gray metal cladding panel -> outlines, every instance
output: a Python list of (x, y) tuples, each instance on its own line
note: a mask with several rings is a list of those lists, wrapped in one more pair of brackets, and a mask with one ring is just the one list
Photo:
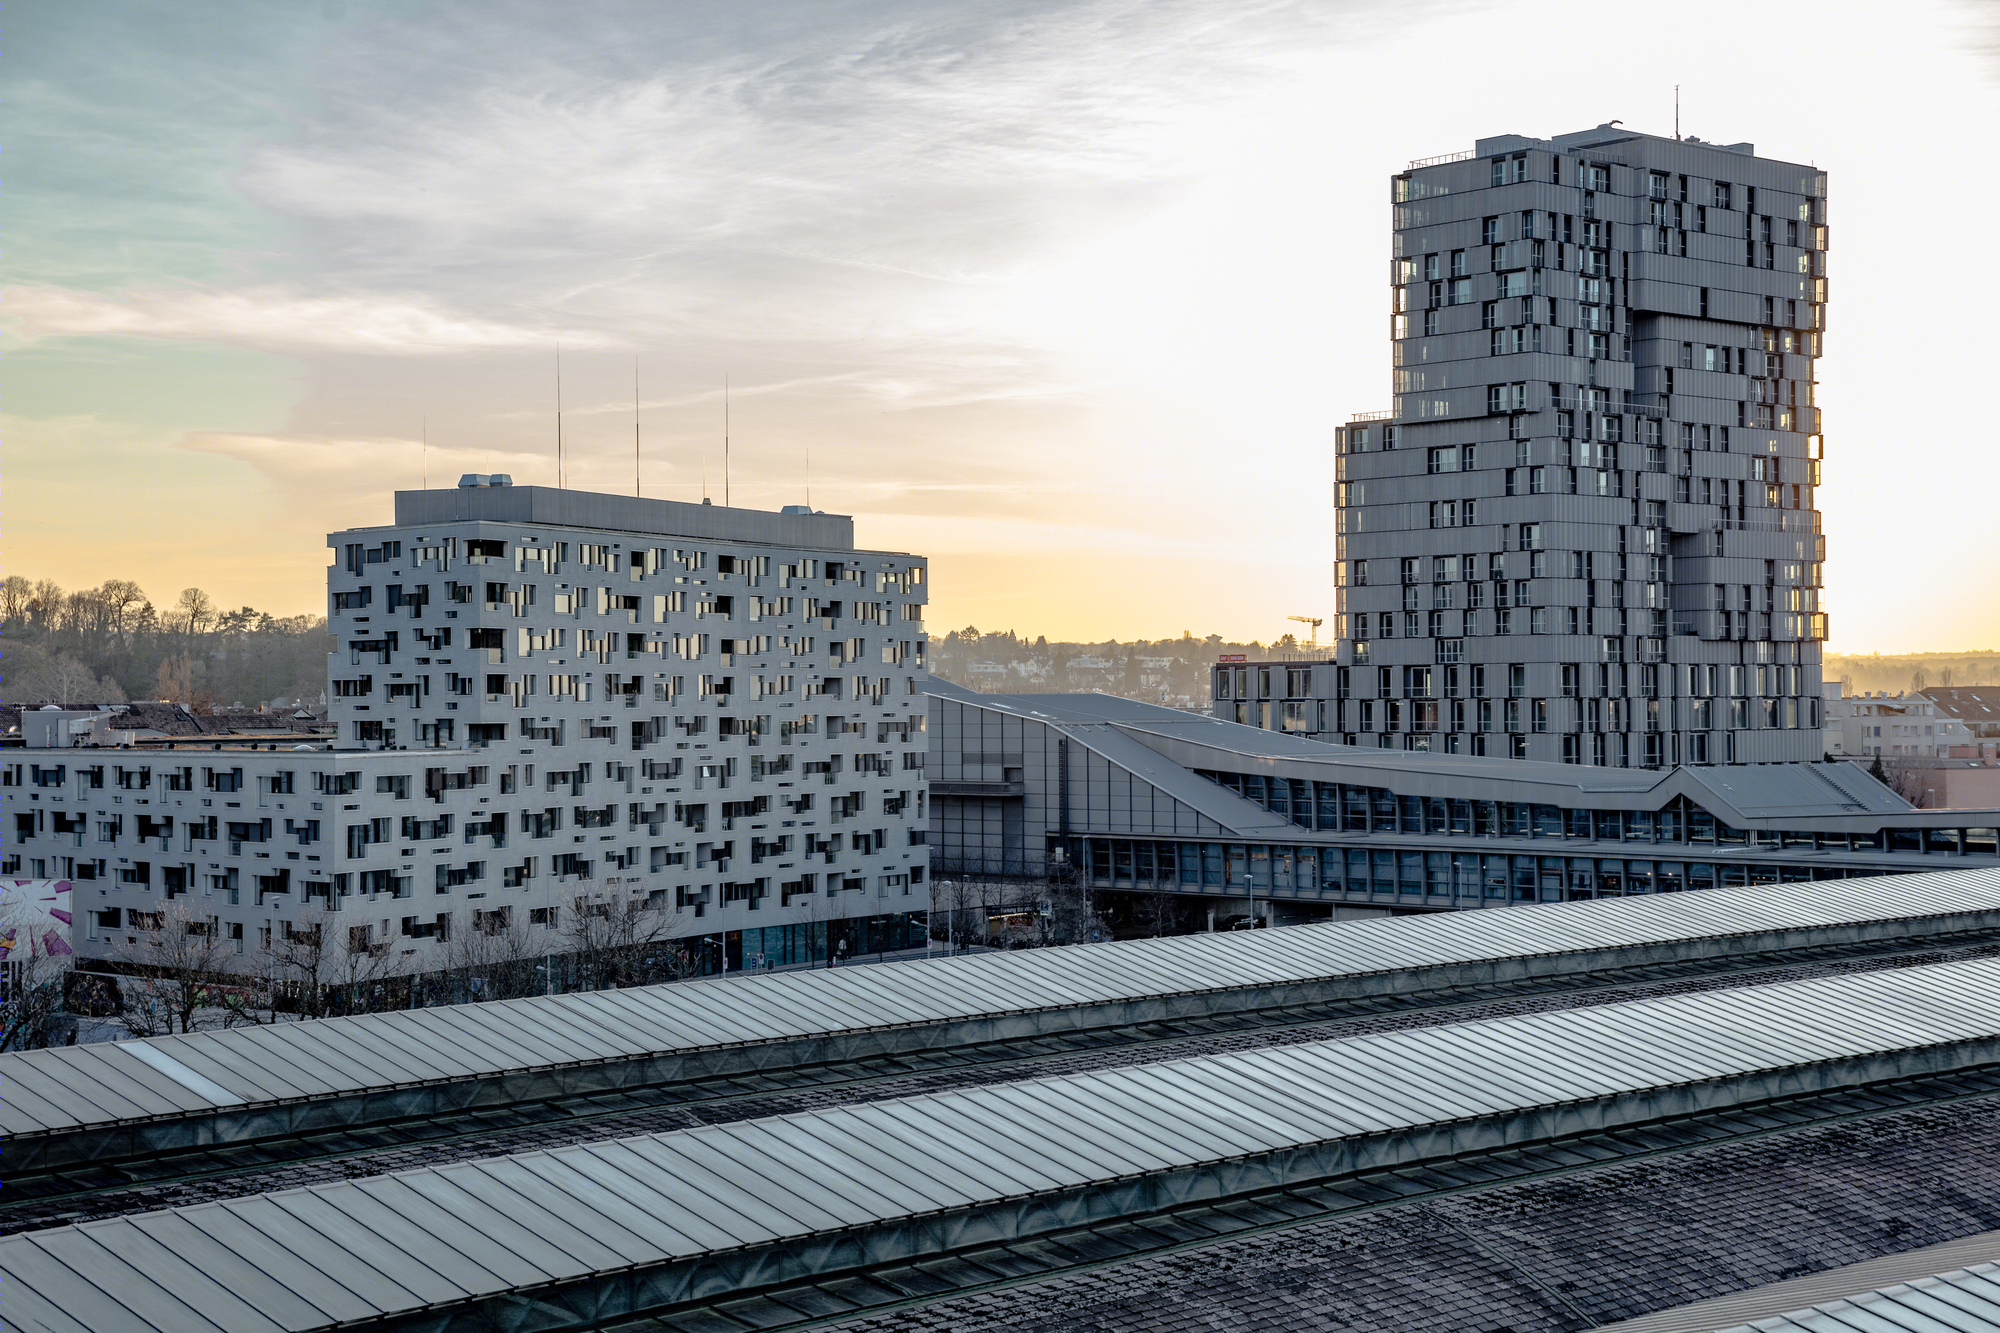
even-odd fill
[(1109, 726), (1076, 727), (1071, 738), (1089, 749), (1093, 764), (1108, 763), (1191, 811), (1211, 819), (1222, 829), (1237, 831), (1244, 836), (1289, 836), (1293, 825), (1243, 797), (1198, 776), (1135, 739)]
[(395, 492), (395, 526), (424, 526), (455, 522), (484, 521), (501, 524), (612, 530), (656, 536), (830, 550), (854, 550), (852, 517), (836, 515), (787, 515), (770, 512), (532, 486), (462, 488)]
[[(220, 1109), (740, 1046), (1182, 995), (1311, 982), (1481, 961), (1535, 958), (1730, 936), (2000, 911), (2000, 872), (1970, 870), (1515, 907), (1481, 912), (1317, 924), (1276, 931), (1196, 935), (814, 971), (381, 1014), (0, 1056), (0, 1125), (8, 1135), (52, 1133), (120, 1122), (206, 1114)], [(179, 1066), (187, 1083), (160, 1072)]]
[[(1205, 1172), (1217, 1182), (1259, 1170), (1324, 1173), (1330, 1145), (1479, 1124), (1516, 1123), (1534, 1135), (1551, 1112), (1674, 1094), (1690, 1109), (1785, 1086), (1843, 1086), (1909, 1067), (1908, 1060), (1990, 1062), (2000, 1051), (2000, 960), (1984, 960), (1529, 1015), (981, 1087), (432, 1168), (5, 1237), (0, 1255), (10, 1295), (0, 1325), (29, 1330), (49, 1311), (71, 1311), (87, 1327), (303, 1331), (751, 1247), (793, 1245), (947, 1214), (969, 1218), (1011, 1208), (1048, 1211), (1057, 1198), (1116, 1187), (1117, 1210), (1148, 1212), (1158, 1195), (1136, 1182)], [(1887, 1295), (1869, 1311), (1911, 1309), (1921, 1302)]]
[(1738, 1326), (1717, 1333), (1752, 1333), (1763, 1329), (1778, 1333), (2000, 1333), (2000, 1266), (1989, 1263), (1889, 1287)]

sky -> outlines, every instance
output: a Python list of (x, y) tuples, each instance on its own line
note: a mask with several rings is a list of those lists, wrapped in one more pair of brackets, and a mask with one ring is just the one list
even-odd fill
[(1830, 171), (1830, 329), (1820, 365), (1831, 648), (1844, 652), (2000, 649), (2000, 454), (1976, 366), (2000, 364), (2000, 330), (1964, 263), (2000, 203), (2000, 6), (1948, 0), (1810, 7), (1689, 0), (1590, 32), (1540, 6), (1442, 1), (1011, 3), (433, 3), (17, 0), (4, 14), (5, 288), (0, 307), (0, 567), (73, 587), (131, 577), (163, 606), (187, 586), (280, 614), (323, 610), (326, 532), (391, 520), (391, 491), (488, 471), (553, 485), (558, 362), (571, 486), (764, 508), (796, 502), (855, 516), (858, 544), (931, 557), (933, 624), (1083, 640), (1208, 634), (1267, 641), (1333, 609), (1333, 430), (1352, 413), (1388, 407), (1389, 175), (1492, 134), (1559, 134), (1609, 121), (1671, 134), (1678, 83), (1683, 132)]

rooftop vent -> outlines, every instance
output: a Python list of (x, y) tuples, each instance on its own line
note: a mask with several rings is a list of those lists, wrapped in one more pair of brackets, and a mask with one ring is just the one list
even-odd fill
[(510, 474), (463, 474), (457, 484), (459, 488), (509, 487), (512, 483)]

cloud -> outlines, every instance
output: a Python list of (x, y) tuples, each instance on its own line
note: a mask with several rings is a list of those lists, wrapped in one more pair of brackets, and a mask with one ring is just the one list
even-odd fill
[(903, 549), (934, 555), (993, 557), (1004, 561), (1025, 552), (1097, 558), (1211, 559), (1240, 553), (1251, 556), (1265, 545), (1255, 533), (1224, 539), (1206, 532), (1158, 531), (1104, 524), (1045, 522), (1012, 518), (863, 511), (854, 514), (857, 545), (882, 549)]
[(779, 363), (770, 378), (825, 378), (892, 410), (1092, 397), (1102, 374), (1071, 363), (1072, 340), (1015, 313), (1133, 223), (1159, 210), (1242, 144), (1215, 129), (1218, 113), (1254, 97), (1330, 31), (1327, 11), (1286, 0), (1254, 0), (1222, 10), (1194, 1), (1089, 0), (1058, 6), (1001, 3), (966, 12), (887, 0), (831, 7), (773, 4), (752, 16), (606, 1), (580, 26), (526, 5), (445, 0), (421, 15), (381, 10), (315, 38), (314, 99), (295, 108), (287, 128), (243, 143), (232, 188), (283, 232), (284, 280), (94, 292), (30, 287), (7, 299), (22, 336), (104, 332), (219, 341), (298, 352), (425, 353), (597, 344)]
[(445, 4), (419, 20), (389, 15), (328, 57), (325, 98), (290, 136), (253, 147), (237, 180), (243, 192), (294, 225), (321, 276), (363, 290), (414, 294), (469, 321), (529, 329), (554, 320), (636, 346), (756, 349), (795, 357), (814, 373), (868, 367), (866, 388), (891, 405), (932, 406), (1076, 392), (1040, 330), (993, 320), (993, 295), (1019, 284), (1049, 250), (1111, 233), (1165, 205), (1213, 159), (1237, 150), (1200, 126), (1222, 106), (1248, 98), (1323, 21), (1293, 3), (1244, 4), (1219, 17), (1212, 6), (1099, 0), (1062, 7), (999, 5), (974, 14), (884, 3), (813, 14), (774, 9), (787, 32), (714, 30), (694, 12), (612, 4), (594, 10), (587, 37), (519, 10), (494, 23), (481, 10)]
[(48, 286), (24, 285), (7, 288), (0, 306), (16, 337), (25, 340), (68, 335), (112, 334), (228, 343), (277, 350), (409, 355), (552, 346), (557, 340), (576, 347), (605, 345), (610, 340), (598, 333), (522, 326), (455, 314), (418, 295), (311, 295), (294, 288), (265, 286), (232, 290), (208, 288), (145, 288), (112, 296)]
[(248, 465), (297, 506), (328, 517), (328, 522), (378, 523), (386, 520), (382, 511), (392, 491), (425, 486), (448, 487), (466, 472), (509, 472), (521, 484), (545, 484), (553, 465), (549, 453), (458, 445), (423, 444), (422, 440), (381, 436), (341, 437), (198, 431), (181, 435), (175, 448), (228, 458)]

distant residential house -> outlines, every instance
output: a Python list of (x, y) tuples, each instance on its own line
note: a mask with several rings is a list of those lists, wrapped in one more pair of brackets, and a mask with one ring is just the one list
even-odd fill
[[(1826, 691), (1825, 726), (1828, 753), (1837, 757), (1897, 756), (1946, 757), (1963, 748), (1967, 757), (1977, 757), (1974, 731), (1953, 712), (1928, 693), (1890, 694), (1883, 692), (1836, 697), (1836, 686)], [(2000, 703), (2000, 690), (1989, 689), (1987, 693)]]
[(1983, 685), (1967, 687), (1941, 687), (1924, 691), (1923, 696), (1934, 704), (1942, 715), (1951, 719), (1964, 729), (1964, 738), (1953, 740), (1948, 751), (1941, 751), (1942, 757), (1970, 759), (2000, 759), (2000, 686)]

